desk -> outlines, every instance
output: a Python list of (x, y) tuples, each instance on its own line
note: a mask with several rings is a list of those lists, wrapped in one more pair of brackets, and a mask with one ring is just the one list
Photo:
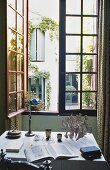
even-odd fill
[[(87, 146), (91, 146), (93, 145), (98, 146), (92, 134), (89, 134), (89, 133), (82, 138), (77, 141), (76, 141), (73, 139), (66, 139), (64, 136), (65, 133), (61, 132), (63, 135), (62, 142), (66, 145), (68, 145), (68, 147), (72, 146), (73, 151), (79, 156), (76, 158), (72, 158), (68, 160), (54, 160), (52, 163), (53, 170), (109, 170), (108, 165), (103, 156), (103, 154), (100, 159), (97, 159), (93, 161), (88, 161), (84, 159), (81, 155), (80, 150), (81, 147)], [(6, 156), (11, 158), (14, 160), (26, 160), (25, 153), (24, 155), (24, 150), (28, 145), (35, 144), (36, 142), (36, 145), (39, 141), (34, 141), (34, 136), (32, 137), (26, 137), (25, 134), (27, 132), (23, 131), (21, 133), (21, 137), (17, 139), (12, 139), (17, 141), (16, 142), (22, 141), (24, 143), (22, 147), (19, 152), (20, 153), (10, 153), (8, 152)], [(40, 138), (40, 142), (57, 142), (57, 132), (52, 132), (52, 140), (48, 141), (45, 140), (45, 132), (33, 132), (36, 134), (41, 137)], [(7, 131), (0, 136), (0, 149), (5, 149), (4, 143), (6, 143), (10, 140), (13, 140), (11, 139), (7, 139), (6, 136)]]

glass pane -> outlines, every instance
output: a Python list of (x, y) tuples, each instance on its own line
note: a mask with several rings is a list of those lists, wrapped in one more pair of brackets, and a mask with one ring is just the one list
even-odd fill
[(14, 51), (9, 51), (8, 54), (8, 69), (12, 71), (16, 71), (16, 53), (12, 52)]
[(96, 66), (97, 62), (97, 56), (95, 55), (84, 55), (83, 58), (83, 68), (82, 66), (83, 72), (96, 72), (97, 70)]
[(68, 110), (76, 109), (80, 109), (80, 93), (76, 92), (66, 92), (65, 95), (65, 109)]
[(78, 55), (66, 55), (66, 72), (80, 72), (80, 56)]
[(83, 33), (86, 34), (96, 34), (97, 32), (96, 23), (97, 25), (97, 18), (93, 17), (83, 17)]
[(66, 33), (80, 34), (81, 32), (81, 18), (79, 17), (66, 17)]
[(66, 91), (71, 91), (69, 92), (74, 91), (80, 90), (80, 75), (76, 74), (66, 74), (66, 84), (65, 82), (66, 86)]
[(22, 36), (18, 34), (17, 35), (17, 52), (22, 53), (23, 53), (23, 46), (24, 42), (22, 41), (24, 41), (23, 36)]
[(81, 14), (81, 0), (67, 0), (66, 3), (66, 13), (69, 14)]
[(14, 50), (16, 50), (16, 32), (12, 31), (13, 30), (8, 30), (8, 41), (9, 41), (8, 45), (9, 49)]
[(24, 71), (24, 60), (23, 55), (18, 54), (17, 57), (17, 71)]
[(9, 73), (9, 92), (11, 92), (16, 91), (16, 73)]
[(23, 1), (25, 0), (17, 0), (17, 10), (22, 16), (23, 14)]
[(82, 79), (82, 89), (87, 91), (90, 90), (91, 91), (92, 90), (96, 90), (97, 86), (96, 81), (97, 83), (97, 78), (96, 74), (83, 74)]
[(17, 1), (13, 0), (8, 0), (8, 5), (9, 5), (15, 9), (15, 2)]
[(7, 14), (8, 20), (8, 27), (12, 28), (12, 29), (16, 30), (16, 13), (12, 8), (8, 7), (8, 16)]
[(23, 19), (18, 13), (17, 18), (17, 30), (18, 32), (23, 34)]
[(66, 36), (66, 52), (69, 53), (76, 53), (80, 52), (80, 37), (78, 36)]
[(97, 43), (96, 45), (97, 41), (97, 38), (95, 37), (90, 36), (86, 36), (84, 37), (83, 38), (83, 53), (96, 53), (97, 51)]
[(90, 92), (83, 92), (82, 95), (82, 108), (85, 109), (96, 109), (96, 93)]
[(9, 95), (9, 113), (15, 112), (16, 110), (16, 94), (13, 94)]
[(17, 108), (18, 110), (23, 108), (23, 93), (18, 93), (17, 96)]
[(17, 91), (19, 91), (23, 90), (23, 74), (17, 74)]
[(94, 15), (98, 14), (98, 10), (95, 8), (98, 7), (97, 3), (99, 2), (96, 0), (83, 0), (83, 8), (84, 14), (89, 15)]

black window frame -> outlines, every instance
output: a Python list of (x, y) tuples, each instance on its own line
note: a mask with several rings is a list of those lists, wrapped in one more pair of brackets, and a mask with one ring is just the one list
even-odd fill
[[(74, 14), (66, 14), (66, 0), (60, 0), (60, 16), (59, 33), (60, 37), (59, 42), (59, 113), (62, 115), (71, 115), (69, 114), (75, 115), (81, 113), (83, 115), (96, 116), (97, 114), (97, 98), (96, 101), (96, 109), (92, 110), (86, 109), (82, 109), (82, 75), (85, 73), (82, 70), (82, 57), (84, 54), (83, 52), (82, 54), (83, 48), (82, 37), (85, 36), (96, 36), (98, 40), (98, 32), (96, 35), (92, 34), (83, 34), (83, 17), (94, 17), (98, 18), (98, 15), (83, 15), (83, 0), (81, 0), (81, 35), (80, 33), (81, 41), (81, 54), (80, 52), (81, 58), (81, 69), (80, 76), (81, 74), (80, 83), (80, 94), (81, 92), (80, 101), (80, 109), (72, 110), (65, 110), (65, 91), (66, 93), (65, 86), (65, 81), (66, 67), (65, 69), (66, 55), (67, 55), (66, 50), (66, 16), (77, 16)], [(92, 54), (97, 56), (97, 61), (98, 59), (98, 47), (97, 45), (97, 50), (96, 54)], [(68, 34), (71, 36), (76, 35), (74, 34)], [(86, 74), (92, 73), (90, 72), (86, 72)], [(97, 88), (95, 92), (97, 96)], [(95, 72), (93, 73), (97, 75), (97, 72)], [(84, 53), (89, 55), (91, 55), (88, 53)], [(98, 22), (97, 24), (97, 29), (98, 27)], [(72, 54), (76, 54), (74, 53), (69, 53)], [(98, 1), (97, 5), (99, 3)], [(98, 7), (97, 8), (98, 10)], [(69, 72), (68, 73), (69, 75)]]

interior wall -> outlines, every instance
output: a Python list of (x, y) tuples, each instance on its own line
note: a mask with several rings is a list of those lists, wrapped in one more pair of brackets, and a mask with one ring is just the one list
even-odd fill
[[(62, 116), (46, 116), (42, 115), (44, 116), (38, 115), (32, 115), (31, 124), (31, 130), (34, 131), (43, 131), (47, 128), (51, 128), (53, 132), (54, 131), (59, 131), (59, 132), (63, 131), (62, 126), (62, 120), (65, 118)], [(97, 131), (96, 133), (97, 125), (97, 121), (96, 117), (90, 117), (89, 115), (88, 120), (89, 125), (92, 129), (92, 132), (95, 138), (97, 137)], [(23, 115), (22, 125), (22, 129), (26, 131), (28, 131), (28, 124), (29, 126), (28, 120), (28, 118), (29, 120), (28, 115)]]
[(6, 115), (7, 114), (6, 109), (6, 87), (7, 81), (6, 83), (7, 78), (6, 77), (7, 72), (6, 71), (6, 64), (7, 48), (7, 29), (6, 24), (7, 20), (6, 9), (7, 9), (6, 4), (6, 0), (0, 0), (0, 134), (1, 134), (5, 131)]

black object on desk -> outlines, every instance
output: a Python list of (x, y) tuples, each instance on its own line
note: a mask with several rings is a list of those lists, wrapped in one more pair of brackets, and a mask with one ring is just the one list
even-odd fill
[(10, 139), (16, 139), (20, 137), (21, 136), (21, 132), (18, 130), (11, 130), (7, 132), (6, 137)]
[(31, 107), (30, 110), (28, 117), (29, 117), (29, 129), (27, 133), (26, 132), (25, 136), (30, 137), (34, 136), (36, 134), (32, 133), (31, 128)]
[(96, 159), (101, 157), (101, 151), (98, 147), (94, 146), (87, 146), (89, 147), (84, 147), (80, 148), (80, 151), (82, 155), (85, 159), (91, 160)]

